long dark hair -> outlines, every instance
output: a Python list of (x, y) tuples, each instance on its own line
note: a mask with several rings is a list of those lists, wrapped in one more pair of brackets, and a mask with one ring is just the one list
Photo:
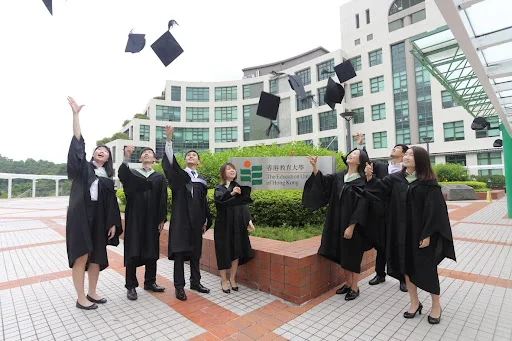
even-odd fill
[[(236, 167), (231, 163), (227, 162), (223, 164), (220, 169), (220, 180), (222, 184), (226, 184), (227, 183), (227, 179), (225, 174), (228, 166), (232, 168), (236, 171)], [(236, 181), (238, 174), (237, 172), (237, 174), (233, 180), (231, 181)]]
[[(359, 158), (360, 165), (359, 163), (357, 173), (363, 178), (367, 177), (366, 176), (364, 171), (366, 164), (366, 163), (370, 163), (370, 160), (367, 153), (363, 150), (359, 148), (360, 153)], [(348, 166), (347, 160), (349, 155), (353, 152), (359, 149), (355, 148), (346, 155), (346, 157), (342, 157), (344, 163)], [(347, 171), (348, 173), (348, 169), (347, 167)]]
[[(110, 148), (105, 145), (99, 145), (94, 149), (93, 154), (99, 148), (105, 148), (108, 152), (109, 153), (109, 157), (108, 159), (103, 166), (109, 178), (112, 178), (114, 175), (113, 163), (113, 159), (112, 154)], [(93, 162), (94, 161), (94, 157), (91, 157), (90, 163), (94, 165)]]
[[(432, 168), (430, 161), (430, 156), (428, 152), (424, 148), (417, 146), (413, 146), (408, 149), (412, 149), (413, 153), (414, 160), (415, 166), (415, 170), (417, 178), (423, 181), (428, 180), (438, 180)], [(402, 171), (405, 175), (406, 168), (404, 167)]]

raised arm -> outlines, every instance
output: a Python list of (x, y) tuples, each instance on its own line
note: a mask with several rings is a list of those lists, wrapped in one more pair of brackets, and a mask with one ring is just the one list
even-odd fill
[(78, 105), (72, 97), (68, 96), (68, 98), (67, 96), (68, 102), (72, 109), (73, 115), (73, 133), (77, 140), (80, 140), (81, 135), (81, 131), (79, 118), (79, 114), (84, 105)]
[(166, 127), (166, 140), (165, 151), (164, 156), (162, 162), (162, 167), (163, 169), (171, 190), (174, 190), (180, 186), (184, 185), (188, 182), (190, 182), (190, 177), (179, 165), (176, 161), (173, 150), (172, 139), (174, 128), (168, 125)]
[(80, 125), (79, 120), (79, 113), (84, 105), (77, 105), (72, 97), (68, 97), (68, 102), (72, 110), (73, 114), (73, 136), (68, 153), (67, 168), (68, 179), (75, 179), (79, 177), (82, 171), (82, 165), (85, 160), (85, 143), (81, 135)]
[(303, 206), (313, 211), (314, 211), (324, 206), (329, 202), (334, 181), (335, 174), (324, 175), (317, 169), (317, 162), (318, 156), (314, 157), (308, 154), (307, 158), (312, 166), (312, 174), (305, 184), (302, 199)]

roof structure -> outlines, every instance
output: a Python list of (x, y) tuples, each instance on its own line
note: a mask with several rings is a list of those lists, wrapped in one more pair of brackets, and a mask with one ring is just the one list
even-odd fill
[(512, 0), (435, 0), (438, 7), (448, 25), (431, 32), (419, 35), (411, 39), (413, 48), (411, 52), (452, 95), (456, 101), (474, 117), (480, 116), (484, 117), (498, 115), (505, 129), (512, 137), (512, 27), (509, 15), (512, 11)]

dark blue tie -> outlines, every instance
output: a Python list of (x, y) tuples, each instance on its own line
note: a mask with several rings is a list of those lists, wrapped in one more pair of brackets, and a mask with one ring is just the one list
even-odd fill
[(195, 171), (191, 171), (191, 173), (195, 179), (197, 177), (197, 173)]

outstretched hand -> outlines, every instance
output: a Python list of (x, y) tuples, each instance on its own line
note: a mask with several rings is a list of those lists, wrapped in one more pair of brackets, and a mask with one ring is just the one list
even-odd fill
[(364, 170), (366, 177), (367, 181), (370, 181), (372, 177), (373, 173), (373, 164), (374, 163), (370, 164), (367, 162)]
[(85, 105), (78, 105), (72, 97), (68, 96), (68, 98), (67, 96), (68, 102), (72, 109), (73, 113), (74, 114), (78, 114)]
[(360, 132), (359, 131), (356, 135), (356, 138), (358, 145), (362, 145), (364, 140), (363, 134)]
[(308, 154), (307, 153), (307, 157), (311, 165), (314, 166), (316, 165), (318, 158), (318, 156), (316, 156), (314, 157)]
[(130, 158), (135, 149), (136, 148), (132, 145), (129, 145), (124, 148), (124, 157), (126, 158)]
[(171, 142), (170, 141), (172, 140), (172, 136), (174, 131), (174, 127), (170, 126), (171, 125), (166, 125), (166, 127), (165, 128), (167, 141)]

